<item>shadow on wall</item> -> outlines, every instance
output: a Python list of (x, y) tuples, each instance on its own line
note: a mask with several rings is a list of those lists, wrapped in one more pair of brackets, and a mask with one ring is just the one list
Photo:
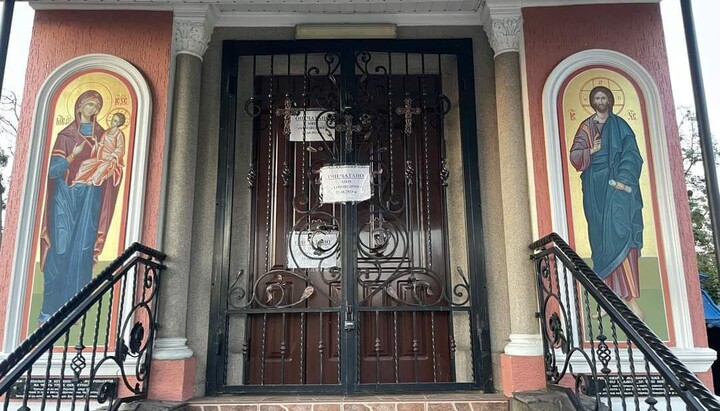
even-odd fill
[[(714, 327), (708, 327), (707, 330), (709, 348), (710, 348), (716, 351), (720, 351), (720, 328)], [(720, 395), (720, 360), (716, 359), (711, 368), (713, 379), (714, 394)]]

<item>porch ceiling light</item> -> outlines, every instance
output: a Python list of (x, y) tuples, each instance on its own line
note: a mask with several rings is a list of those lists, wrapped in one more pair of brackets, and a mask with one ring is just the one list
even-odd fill
[(302, 39), (393, 39), (397, 38), (397, 26), (394, 24), (301, 24), (295, 26), (295, 38), (299, 40)]

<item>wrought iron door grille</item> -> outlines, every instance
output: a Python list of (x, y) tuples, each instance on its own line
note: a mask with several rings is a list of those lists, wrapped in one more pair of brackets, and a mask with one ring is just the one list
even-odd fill
[[(208, 392), (295, 391), (342, 392), (382, 390), (482, 388), (489, 392), (492, 386), (486, 325), (484, 303), (484, 279), (477, 238), (479, 224), (477, 211), (450, 210), (450, 203), (466, 207), (477, 198), (477, 168), (472, 80), (459, 84), (465, 71), (473, 78), (468, 41), (433, 41), (430, 50), (421, 42), (312, 42), (225, 42), (221, 139), (216, 278), (212, 317), (216, 331), (209, 340), (215, 351), (208, 360)], [(362, 165), (370, 169), (372, 198), (361, 202), (325, 203), (321, 193), (320, 171), (322, 167)], [(457, 177), (450, 173), (448, 159), (464, 164)], [(247, 165), (238, 159), (252, 147)], [(240, 183), (243, 170), (246, 184)]]

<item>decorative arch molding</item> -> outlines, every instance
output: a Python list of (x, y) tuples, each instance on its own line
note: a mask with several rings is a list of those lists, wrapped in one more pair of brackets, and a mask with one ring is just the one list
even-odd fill
[[(674, 328), (676, 349), (685, 351), (694, 348), (690, 309), (687, 299), (687, 286), (685, 280), (678, 224), (676, 218), (677, 212), (672, 189), (669, 156), (660, 93), (651, 75), (637, 61), (619, 52), (601, 49), (592, 49), (579, 52), (568, 57), (556, 66), (546, 81), (543, 93), (543, 114), (548, 175), (552, 229), (566, 239), (569, 233), (565, 203), (565, 189), (563, 183), (562, 154), (559, 138), (561, 134), (557, 110), (557, 103), (565, 81), (575, 72), (589, 66), (612, 66), (624, 72), (635, 81), (644, 99), (651, 154), (655, 165), (654, 174), (649, 177), (655, 181), (658, 210), (657, 217), (660, 223), (660, 232), (663, 239), (663, 245)], [(687, 358), (691, 364), (694, 360), (701, 362), (700, 358)]]
[(104, 70), (123, 77), (134, 91), (137, 99), (137, 115), (135, 119), (135, 139), (132, 168), (131, 172), (133, 183), (129, 185), (129, 193), (125, 233), (125, 247), (141, 239), (147, 166), (148, 157), (152, 107), (151, 91), (141, 73), (130, 63), (118, 57), (104, 54), (88, 54), (71, 59), (53, 71), (40, 88), (35, 103), (29, 137), (25, 178), (23, 182), (17, 233), (14, 250), (8, 301), (2, 352), (9, 353), (21, 342), (21, 334), (26, 291), (29, 285), (27, 281), (34, 233), (34, 222), (39, 211), (38, 203), (41, 184), (44, 148), (47, 143), (52, 99), (62, 85), (76, 74), (95, 69)]

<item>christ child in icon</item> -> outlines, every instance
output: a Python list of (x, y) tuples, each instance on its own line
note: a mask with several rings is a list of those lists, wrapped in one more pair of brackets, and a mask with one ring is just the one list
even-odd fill
[(124, 165), (123, 158), (125, 146), (125, 137), (120, 128), (125, 124), (126, 118), (124, 114), (120, 113), (114, 113), (111, 119), (110, 128), (104, 132), (99, 142), (93, 148), (92, 156), (81, 163), (78, 173), (73, 183), (78, 183), (91, 184), (97, 186), (102, 185), (106, 180), (111, 179), (113, 186), (118, 186), (121, 180), (122, 174), (122, 169)]

